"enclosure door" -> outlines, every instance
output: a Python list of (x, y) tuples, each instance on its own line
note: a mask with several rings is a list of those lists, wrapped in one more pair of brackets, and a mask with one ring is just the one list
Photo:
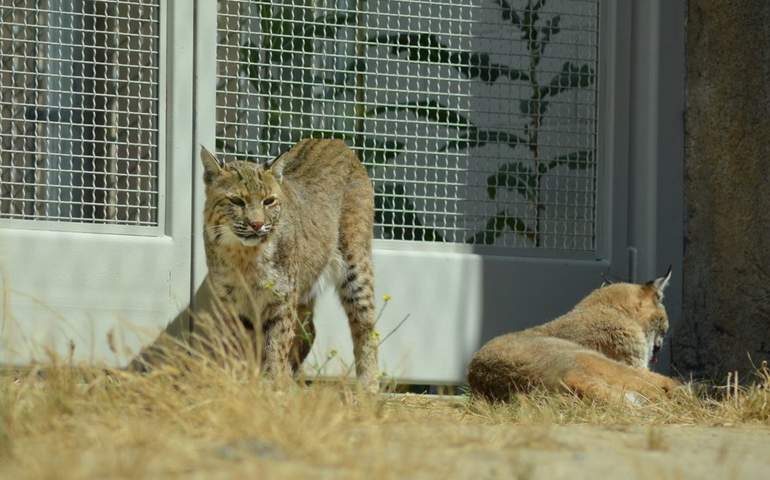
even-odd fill
[[(226, 160), (237, 158), (263, 162), (305, 137), (341, 137), (356, 150), (371, 176), (376, 192), (374, 259), (382, 371), (404, 382), (462, 383), (469, 358), (483, 342), (497, 334), (541, 323), (568, 310), (579, 298), (601, 284), (603, 274), (627, 279), (627, 53), (625, 2), (558, 0), (546, 2), (509, 1), (341, 0), (219, 1), (216, 8), (199, 0), (197, 51), (197, 137), (204, 145), (213, 145)], [(309, 374), (333, 375), (350, 371), (352, 352), (347, 323), (333, 288), (328, 288), (316, 308), (317, 339), (304, 368)], [(205, 275), (202, 249), (196, 250), (197, 285)]]
[(138, 1), (21, 0), (1, 7), (0, 46), (2, 53), (0, 101), (0, 263), (2, 302), (0, 329), (0, 364), (20, 364), (59, 356), (66, 361), (89, 361), (123, 365), (141, 346), (154, 338), (190, 300), (191, 103), (192, 93), (192, 5), (186, 1)]

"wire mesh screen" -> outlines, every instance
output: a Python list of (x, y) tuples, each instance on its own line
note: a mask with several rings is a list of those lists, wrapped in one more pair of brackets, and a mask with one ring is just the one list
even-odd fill
[(137, 225), (158, 225), (158, 184), (159, 0), (14, 0), (3, 2), (0, 14), (0, 218), (6, 218)]
[(305, 137), (340, 137), (356, 148), (373, 181), (376, 193), (376, 234), (379, 238), (553, 249), (591, 252), (595, 247), (598, 25), (598, 0), (309, 0), (277, 1), (218, 0), (217, 148), (220, 154), (263, 162)]

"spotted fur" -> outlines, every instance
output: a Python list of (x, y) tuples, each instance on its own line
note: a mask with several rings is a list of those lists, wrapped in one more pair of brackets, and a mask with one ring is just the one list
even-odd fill
[(204, 238), (210, 283), (219, 301), (247, 327), (264, 336), (264, 359), (266, 372), (274, 376), (284, 376), (297, 369), (309, 351), (313, 336), (302, 333), (313, 332), (312, 311), (320, 279), (326, 276), (337, 288), (340, 300), (347, 314), (353, 340), (357, 377), (370, 390), (377, 390), (377, 341), (374, 332), (374, 299), (371, 251), (374, 205), (373, 190), (366, 172), (354, 153), (341, 140), (309, 139), (302, 141), (268, 165), (260, 166), (245, 161), (235, 161), (222, 164), (206, 149), (201, 152), (206, 188)]

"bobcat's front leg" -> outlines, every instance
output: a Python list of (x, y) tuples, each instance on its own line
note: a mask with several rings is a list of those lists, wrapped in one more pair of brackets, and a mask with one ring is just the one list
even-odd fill
[(296, 299), (292, 298), (286, 301), (269, 306), (265, 314), (263, 325), (265, 336), (265, 372), (272, 378), (278, 380), (285, 380), (291, 378), (292, 374), (290, 355), (295, 334), (295, 326), (298, 321)]

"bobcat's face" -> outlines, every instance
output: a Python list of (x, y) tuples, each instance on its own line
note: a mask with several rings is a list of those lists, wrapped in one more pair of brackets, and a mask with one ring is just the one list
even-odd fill
[(249, 162), (236, 161), (221, 165), (216, 164), (216, 169), (207, 164), (204, 176), (206, 185), (205, 232), (209, 239), (217, 244), (238, 243), (247, 246), (256, 246), (263, 242), (275, 228), (280, 219), (281, 207), (281, 189), (278, 181), (270, 170)]
[(648, 306), (644, 309), (649, 312), (647, 318), (643, 320), (643, 327), (646, 323), (646, 332), (648, 344), (648, 363), (656, 363), (665, 337), (669, 328), (669, 322), (666, 310), (663, 304), (663, 289), (665, 285), (661, 287), (657, 287), (651, 282), (641, 287), (641, 295)]
[(647, 342), (647, 355), (648, 363), (657, 363), (658, 356), (669, 328), (669, 323), (667, 313), (662, 303), (656, 302), (657, 304), (650, 308), (648, 317), (640, 319), (645, 330)]

